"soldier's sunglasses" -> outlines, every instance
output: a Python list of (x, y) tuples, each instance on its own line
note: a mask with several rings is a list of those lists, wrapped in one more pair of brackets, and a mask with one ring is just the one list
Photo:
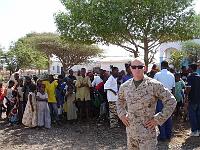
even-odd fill
[(136, 66), (134, 65), (130, 67), (133, 69), (137, 69), (135, 68), (142, 69), (145, 67), (141, 65)]

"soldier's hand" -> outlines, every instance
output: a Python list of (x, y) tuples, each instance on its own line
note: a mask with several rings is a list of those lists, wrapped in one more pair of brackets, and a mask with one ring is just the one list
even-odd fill
[(145, 123), (145, 127), (149, 129), (153, 129), (151, 130), (156, 129), (154, 128), (158, 125), (157, 122), (153, 119), (150, 120)]
[(127, 127), (130, 125), (129, 122), (128, 115), (124, 115), (120, 118), (124, 125)]

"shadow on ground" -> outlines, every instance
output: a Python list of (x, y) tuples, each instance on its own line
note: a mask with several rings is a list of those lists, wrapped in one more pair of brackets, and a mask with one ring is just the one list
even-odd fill
[(21, 126), (6, 127), (5, 123), (0, 122), (0, 133), (1, 131), (0, 140), (0, 150), (7, 149), (35, 149), (71, 149), (69, 150), (76, 149), (85, 150), (102, 149), (106, 150), (109, 149), (113, 149), (126, 150), (126, 136), (124, 128), (110, 129), (106, 126), (97, 127), (94, 122), (73, 124), (64, 124), (61, 126), (54, 126), (50, 129), (33, 129), (25, 128)]
[[(126, 144), (126, 136), (125, 129), (124, 127), (113, 129), (109, 129), (108, 125), (97, 126), (95, 122), (96, 121), (73, 123), (75, 124), (67, 123), (60, 126), (53, 125), (51, 129), (34, 129), (26, 128), (23, 126), (17, 126), (7, 127), (5, 121), (0, 121), (0, 150), (22, 150), (26, 149), (33, 150), (40, 150), (42, 149), (47, 150), (51, 149), (78, 150), (123, 150), (127, 149)], [(185, 134), (189, 131), (189, 127), (187, 123), (177, 123), (175, 122), (172, 141), (160, 142), (158, 144), (159, 150), (169, 150), (167, 149), (178, 150), (182, 149), (185, 150), (196, 149), (200, 149), (200, 137), (191, 138)]]

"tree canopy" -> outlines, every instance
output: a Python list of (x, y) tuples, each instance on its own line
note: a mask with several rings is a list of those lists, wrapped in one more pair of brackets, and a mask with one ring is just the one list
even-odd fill
[(46, 54), (37, 50), (37, 49), (32, 46), (32, 41), (30, 41), (28, 36), (24, 36), (26, 37), (21, 38), (10, 46), (10, 48), (9, 55), (13, 57), (15, 60), (17, 67), (18, 70), (20, 68), (25, 69), (29, 68), (40, 69), (46, 69), (47, 67), (48, 60)]
[[(198, 60), (200, 60), (200, 43), (194, 42), (196, 41), (186, 41), (188, 42), (184, 42), (182, 45), (182, 50), (186, 52), (187, 55), (186, 55), (188, 59), (189, 63), (197, 63)], [(198, 41), (200, 42), (200, 40)]]
[(100, 55), (103, 51), (97, 47), (98, 46), (92, 45), (80, 44), (72, 42), (69, 42), (60, 38), (61, 37), (57, 34), (51, 33), (30, 33), (26, 35), (27, 36), (21, 38), (10, 46), (10, 50), (4, 55), (5, 59), (5, 61), (8, 67), (7, 68), (13, 72), (14, 71), (20, 68), (26, 69), (27, 68), (46, 69), (48, 64), (50, 63), (50, 59), (49, 58), (54, 55), (59, 59), (63, 66), (65, 72), (75, 65), (80, 64), (87, 61), (91, 58)]
[(96, 46), (94, 45), (89, 45), (78, 43), (70, 42), (60, 38), (58, 35), (54, 34), (50, 34), (46, 35), (42, 34), (37, 34), (32, 37), (33, 39), (34, 37), (34, 45), (35, 45), (37, 49), (47, 54), (48, 55), (54, 55), (59, 59), (63, 66), (65, 72), (75, 65), (83, 63), (96, 56), (100, 55), (102, 52), (103, 51)]
[(174, 67), (176, 70), (177, 71), (179, 71), (181, 68), (182, 63), (184, 58), (186, 57), (186, 53), (183, 51), (179, 51), (175, 50), (177, 51), (172, 51), (171, 53), (170, 62)]
[(3, 55), (3, 50), (0, 45), (0, 59)]
[(4, 64), (3, 59), (3, 53), (4, 55), (3, 50), (0, 45), (0, 70), (3, 69), (3, 62)]
[(193, 38), (196, 33), (196, 26), (193, 8), (192, 5), (193, 0), (156, 0), (147, 0), (143, 1), (139, 0), (90, 0), (60, 0), (66, 9), (66, 12), (60, 12), (55, 15), (55, 20), (59, 31), (64, 38), (71, 41), (87, 43), (91, 44), (100, 42), (108, 44), (115, 44), (134, 54), (135, 57), (143, 55), (146, 66), (153, 61), (154, 55), (157, 51), (157, 47), (163, 42), (179, 40), (187, 40)]

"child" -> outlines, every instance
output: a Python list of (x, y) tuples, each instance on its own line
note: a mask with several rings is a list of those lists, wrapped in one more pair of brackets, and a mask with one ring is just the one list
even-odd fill
[(37, 81), (36, 87), (37, 85), (37, 87), (36, 91), (40, 91), (40, 89), (42, 85), (42, 81), (43, 80), (39, 79)]
[(179, 116), (180, 114), (180, 110), (182, 106), (183, 108), (183, 93), (182, 95), (183, 91), (181, 90), (185, 89), (185, 84), (183, 80), (182, 81), (180, 73), (176, 73), (175, 76), (175, 97), (177, 101), (176, 112), (176, 116)]
[(75, 95), (74, 90), (72, 85), (69, 85), (67, 89), (66, 96), (65, 94), (65, 99), (67, 103), (67, 119), (70, 120), (76, 120), (77, 118), (77, 112), (76, 114), (77, 109), (74, 103), (75, 101)]
[(2, 117), (3, 105), (4, 107), (3, 102), (5, 94), (5, 88), (3, 87), (3, 83), (0, 83), (0, 120)]
[(28, 99), (24, 113), (23, 117), (22, 122), (25, 126), (33, 128), (37, 126), (37, 116), (36, 101), (36, 94), (35, 96), (36, 86), (33, 84), (31, 84), (30, 87), (30, 91), (28, 95)]
[(18, 83), (16, 87), (18, 94), (19, 101), (18, 114), (19, 123), (21, 124), (22, 123), (23, 113), (24, 108), (23, 101), (23, 80), (21, 77), (18, 81)]
[(10, 108), (11, 108), (10, 112), (8, 116), (9, 121), (9, 125), (13, 125), (18, 123), (18, 103), (19, 99), (18, 101), (18, 95), (17, 91), (13, 90), (12, 93), (12, 98), (10, 100)]
[(55, 90), (56, 98), (57, 102), (58, 110), (59, 119), (61, 120), (63, 115), (63, 111), (64, 99), (66, 91), (65, 89), (66, 85), (66, 82), (63, 82), (63, 77), (62, 75), (58, 75), (58, 84)]
[(38, 114), (38, 125), (39, 127), (43, 127), (44, 125), (44, 127), (49, 129), (51, 126), (51, 121), (50, 112), (48, 104), (48, 95), (45, 91), (45, 85), (43, 84), (41, 84), (39, 91), (37, 93), (36, 98), (37, 102)]
[(5, 94), (6, 96), (5, 95), (6, 101), (6, 113), (7, 119), (10, 113), (11, 109), (10, 101), (12, 97), (12, 93), (14, 89), (14, 84), (16, 83), (12, 80), (11, 80), (8, 82), (8, 86), (5, 93), (7, 94)]

